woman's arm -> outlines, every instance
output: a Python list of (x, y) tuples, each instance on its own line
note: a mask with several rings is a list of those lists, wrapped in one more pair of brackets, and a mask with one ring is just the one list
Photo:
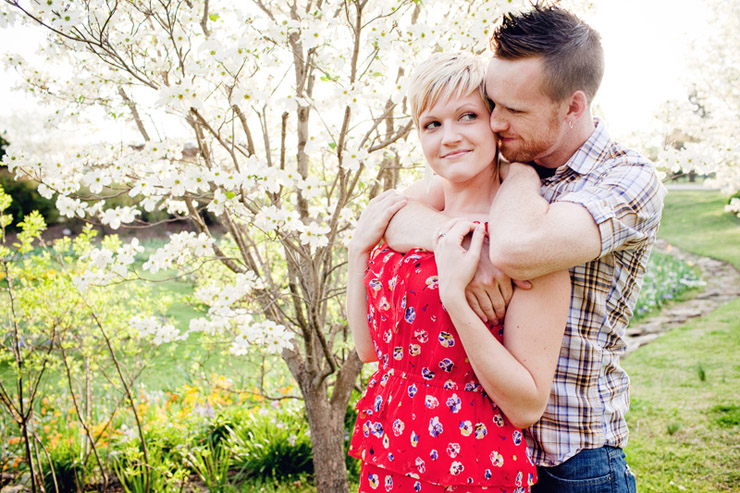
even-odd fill
[[(558, 271), (533, 280), (531, 290), (516, 289), (506, 315), (503, 345), (493, 336), (468, 305), (464, 292), (468, 277), (472, 275), (482, 242), (482, 227), (476, 227), (465, 221), (457, 221), (447, 230), (435, 249), (440, 285), (440, 297), (457, 330), (475, 373), (487, 393), (516, 427), (526, 428), (540, 419), (548, 401), (570, 304), (570, 279), (567, 271)], [(461, 247), (461, 240), (471, 229), (474, 233), (470, 249), (466, 251)]]
[(358, 355), (363, 362), (377, 361), (377, 357), (368, 326), (367, 307), (367, 295), (364, 279), (370, 252), (380, 241), (390, 220), (396, 212), (406, 204), (407, 198), (391, 190), (383, 193), (371, 200), (363, 211), (356, 226), (349, 246), (348, 261), (348, 274), (346, 300), (347, 318)]
[(377, 357), (368, 326), (367, 305), (367, 292), (364, 279), (369, 253), (354, 253), (350, 250), (348, 273), (346, 299), (347, 320), (352, 333), (356, 351), (361, 360), (366, 363), (377, 361)]

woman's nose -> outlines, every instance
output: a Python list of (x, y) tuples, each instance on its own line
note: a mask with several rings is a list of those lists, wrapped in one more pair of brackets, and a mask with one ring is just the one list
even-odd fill
[(445, 125), (443, 128), (443, 133), (442, 142), (446, 144), (456, 142), (460, 140), (460, 133), (458, 128), (454, 125)]

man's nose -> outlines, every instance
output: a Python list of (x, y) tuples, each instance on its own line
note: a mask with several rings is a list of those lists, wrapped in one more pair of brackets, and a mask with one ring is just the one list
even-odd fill
[(490, 118), (490, 126), (493, 132), (498, 133), (504, 131), (508, 126), (508, 122), (501, 118), (500, 112), (497, 112), (495, 108), (491, 113)]

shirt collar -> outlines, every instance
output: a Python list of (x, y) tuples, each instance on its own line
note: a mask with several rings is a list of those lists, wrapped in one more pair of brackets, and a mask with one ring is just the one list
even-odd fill
[(597, 118), (594, 118), (595, 128), (588, 139), (570, 158), (565, 164), (567, 166), (579, 174), (583, 175), (593, 171), (599, 162), (595, 157), (602, 155), (605, 149), (609, 146), (611, 139), (604, 123)]

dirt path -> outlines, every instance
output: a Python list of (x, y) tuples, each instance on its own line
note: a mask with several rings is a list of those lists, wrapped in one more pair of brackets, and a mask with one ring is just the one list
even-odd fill
[(705, 290), (694, 298), (685, 302), (673, 304), (663, 308), (660, 313), (631, 326), (627, 330), (628, 347), (625, 356), (639, 347), (652, 341), (672, 328), (682, 325), (689, 319), (706, 315), (720, 306), (740, 296), (740, 272), (734, 266), (712, 258), (698, 256), (678, 249), (669, 245), (664, 240), (658, 240), (654, 248), (658, 251), (668, 253), (686, 261), (690, 261), (697, 265), (702, 271), (702, 280), (706, 282)]

